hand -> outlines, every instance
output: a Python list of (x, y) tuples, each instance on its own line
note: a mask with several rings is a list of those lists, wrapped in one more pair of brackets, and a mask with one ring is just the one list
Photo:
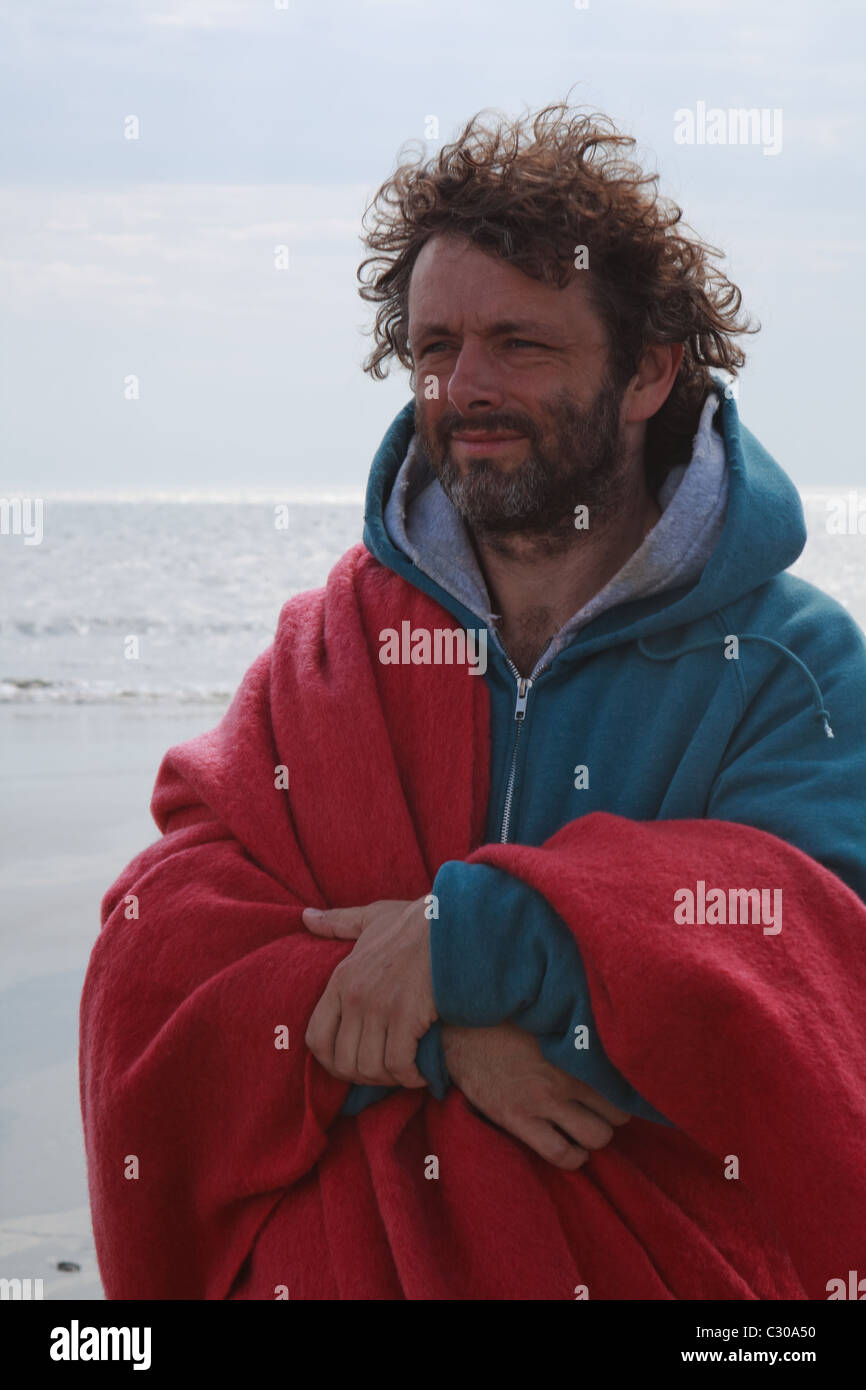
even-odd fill
[(437, 1017), (433, 994), (426, 898), (414, 901), (382, 900), (365, 906), (329, 910), (315, 917), (313, 909), (304, 909), (303, 924), (316, 935), (358, 942), (348, 956), (337, 966), (311, 1018), (305, 1037), (307, 1047), (331, 1075), (358, 1084), (419, 1087), (429, 1084), (414, 1064), (418, 1041)]
[(534, 1150), (538, 1155), (559, 1168), (575, 1170), (584, 1165), (592, 1151), (606, 1146), (614, 1136), (614, 1127), (626, 1123), (630, 1117), (581, 1082), (545, 1060), (536, 1036), (510, 1023), (487, 1028), (442, 1027), (442, 1045), (448, 1071), (460, 1091), (486, 1117)]

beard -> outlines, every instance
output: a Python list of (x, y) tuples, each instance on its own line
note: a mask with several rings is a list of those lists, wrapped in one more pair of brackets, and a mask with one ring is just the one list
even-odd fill
[[(420, 446), (446, 495), (473, 533), (494, 545), (518, 534), (554, 543), (575, 538), (575, 507), (585, 505), (589, 512), (589, 527), (594, 531), (619, 512), (637, 483), (620, 424), (620, 408), (625, 388), (607, 378), (589, 407), (577, 406), (570, 392), (564, 388), (544, 403), (544, 428), (529, 416), (513, 412), (493, 412), (464, 419), (449, 410), (429, 429), (415, 408), (415, 428)], [(530, 452), (520, 464), (504, 467), (495, 457), (473, 456), (460, 468), (450, 451), (450, 438), (456, 431), (470, 429), (508, 430), (526, 435)]]

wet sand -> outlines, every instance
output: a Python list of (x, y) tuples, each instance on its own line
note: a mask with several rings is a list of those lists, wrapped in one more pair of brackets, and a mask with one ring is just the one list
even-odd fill
[[(0, 888), (3, 977), (0, 999), (0, 1277), (42, 1278), (45, 1299), (100, 1299), (102, 1295), (91, 1234), (78, 1086), (78, 1006), (89, 954), (98, 932), (100, 899), (130, 858), (159, 836), (148, 810), (156, 770), (166, 749), (216, 724), (223, 710), (217, 705), (163, 707), (139, 703), (133, 706), (0, 706)], [(63, 1260), (81, 1266), (78, 1271), (58, 1271)]]

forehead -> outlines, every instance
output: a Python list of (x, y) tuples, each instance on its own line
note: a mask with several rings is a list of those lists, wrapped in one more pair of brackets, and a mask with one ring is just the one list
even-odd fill
[(504, 323), (522, 326), (523, 331), (548, 329), (559, 334), (600, 326), (600, 320), (591, 305), (587, 289), (579, 271), (562, 290), (534, 278), (496, 256), (481, 250), (465, 237), (439, 233), (423, 246), (412, 270), (408, 298), (409, 338), (416, 341), (421, 334), (433, 330), (484, 332)]

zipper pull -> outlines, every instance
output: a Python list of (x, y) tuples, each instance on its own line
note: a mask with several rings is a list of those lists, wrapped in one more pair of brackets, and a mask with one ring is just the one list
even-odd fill
[(519, 677), (518, 682), (517, 698), (515, 707), (514, 720), (522, 720), (525, 716), (527, 702), (529, 690), (534, 682), (529, 678)]

